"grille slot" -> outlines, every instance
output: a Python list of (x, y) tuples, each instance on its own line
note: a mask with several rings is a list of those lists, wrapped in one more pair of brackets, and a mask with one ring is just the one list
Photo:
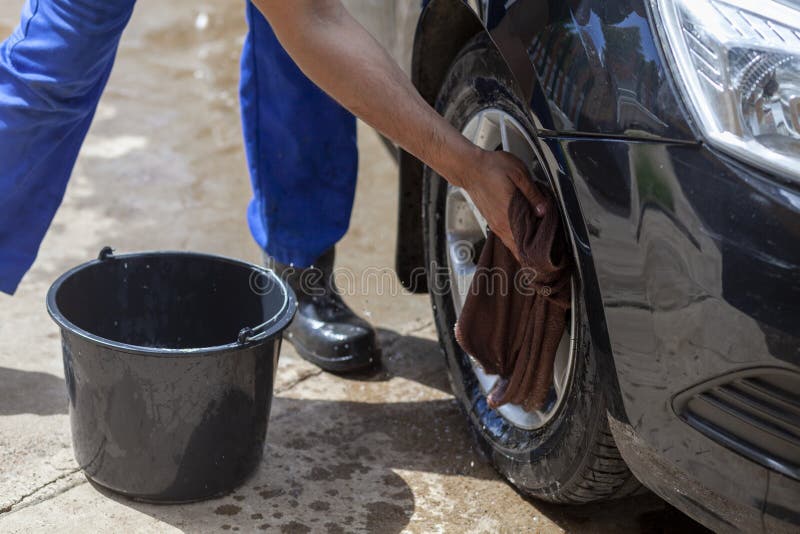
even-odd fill
[(676, 396), (673, 402), (673, 407), (678, 416), (700, 432), (731, 449), (785, 475), (800, 480), (800, 374), (789, 370), (776, 368), (758, 368), (733, 373), (698, 385)]

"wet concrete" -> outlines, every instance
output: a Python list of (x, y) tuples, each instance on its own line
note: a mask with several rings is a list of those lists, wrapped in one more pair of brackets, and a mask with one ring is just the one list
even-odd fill
[[(64, 203), (46, 239), (37, 262), (13, 299), (0, 294), (0, 532), (126, 531), (419, 532), (442, 531), (503, 532), (687, 532), (698, 526), (652, 495), (616, 503), (577, 508), (553, 506), (524, 499), (496, 475), (474, 449), (464, 420), (451, 396), (425, 296), (392, 295), (394, 290), (357, 283), (346, 300), (380, 327), (385, 368), (368, 375), (343, 378), (323, 373), (297, 357), (288, 344), (282, 355), (264, 462), (253, 478), (231, 495), (208, 502), (179, 506), (158, 506), (131, 502), (88, 484), (72, 458), (58, 331), (43, 309), (48, 286), (59, 273), (94, 256), (107, 243), (119, 250), (176, 249), (204, 251), (258, 261), (259, 252), (248, 234), (244, 215), (249, 193), (237, 108), (238, 55), (245, 29), (240, 6), (221, 1), (196, 3), (183, 0), (170, 3), (141, 2), (122, 43), (116, 67), (77, 166)], [(339, 265), (354, 270), (356, 282), (366, 268), (382, 268), (393, 264), (396, 168), (373, 132), (360, 127), (360, 180), (351, 230), (340, 246)], [(17, 19), (21, 1), (0, 2), (0, 35), (6, 36)]]

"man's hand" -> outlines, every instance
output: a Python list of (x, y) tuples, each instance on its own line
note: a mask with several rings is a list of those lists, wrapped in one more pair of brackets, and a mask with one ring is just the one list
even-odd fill
[(499, 237), (519, 260), (519, 254), (512, 233), (509, 220), (509, 207), (513, 196), (518, 189), (525, 195), (534, 207), (536, 214), (542, 218), (547, 208), (546, 199), (532, 181), (523, 162), (508, 152), (481, 150), (476, 156), (476, 162), (465, 162), (468, 170), (465, 176), (459, 181), (487, 222), (493, 233)]

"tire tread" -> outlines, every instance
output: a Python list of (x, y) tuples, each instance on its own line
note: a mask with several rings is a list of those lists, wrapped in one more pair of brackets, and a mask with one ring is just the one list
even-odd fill
[(567, 504), (583, 504), (596, 501), (617, 499), (627, 497), (636, 493), (642, 489), (641, 485), (626, 465), (617, 448), (613, 436), (608, 428), (607, 420), (602, 420), (601, 427), (596, 430), (595, 439), (586, 456), (586, 462), (579, 476), (572, 486), (557, 494), (548, 496), (549, 501)]

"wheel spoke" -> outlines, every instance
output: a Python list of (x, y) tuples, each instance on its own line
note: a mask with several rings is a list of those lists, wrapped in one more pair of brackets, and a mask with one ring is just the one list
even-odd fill
[(467, 125), (462, 129), (462, 135), (469, 140), (474, 143), (477, 130), (477, 126), (479, 119), (479, 115), (469, 121)]
[(501, 146), (503, 151), (510, 151), (510, 146), (508, 138), (508, 134), (506, 121), (504, 116), (498, 115), (498, 120), (500, 128)]
[(465, 131), (465, 135), (475, 144), (479, 144), (479, 140), (485, 120), (485, 112), (480, 112), (476, 118), (477, 119), (473, 119), (474, 124), (472, 125), (473, 131), (469, 132)]
[(472, 216), (473, 216), (479, 225), (481, 230), (484, 237), (486, 237), (488, 232), (488, 223), (478, 209), (474, 202), (466, 191), (463, 191), (464, 196), (470, 208)]
[(454, 273), (453, 279), (458, 293), (456, 301), (454, 303), (456, 308), (456, 312), (460, 314), (469, 291), (476, 268), (475, 264), (464, 262), (466, 263), (456, 264), (453, 269)]
[[(564, 333), (557, 349), (554, 365), (554, 379), (553, 383), (557, 394), (560, 398), (564, 394), (569, 376), (569, 372), (570, 360), (574, 345), (575, 328), (574, 321), (571, 321)], [(570, 286), (571, 290), (571, 309), (575, 308), (575, 295), (576, 289), (574, 279), (573, 279)]]
[(500, 135), (500, 129), (497, 122), (498, 116), (490, 110), (486, 110), (479, 113), (475, 120), (475, 130), (470, 137), (476, 145), (486, 150), (495, 150), (501, 142)]
[(476, 267), (478, 250), (477, 246), (485, 237), (485, 222), (476, 218), (474, 208), (466, 192), (462, 189), (450, 186), (448, 189), (445, 218), (448, 231), (446, 236), (452, 293), (455, 311), (459, 314), (469, 290)]

